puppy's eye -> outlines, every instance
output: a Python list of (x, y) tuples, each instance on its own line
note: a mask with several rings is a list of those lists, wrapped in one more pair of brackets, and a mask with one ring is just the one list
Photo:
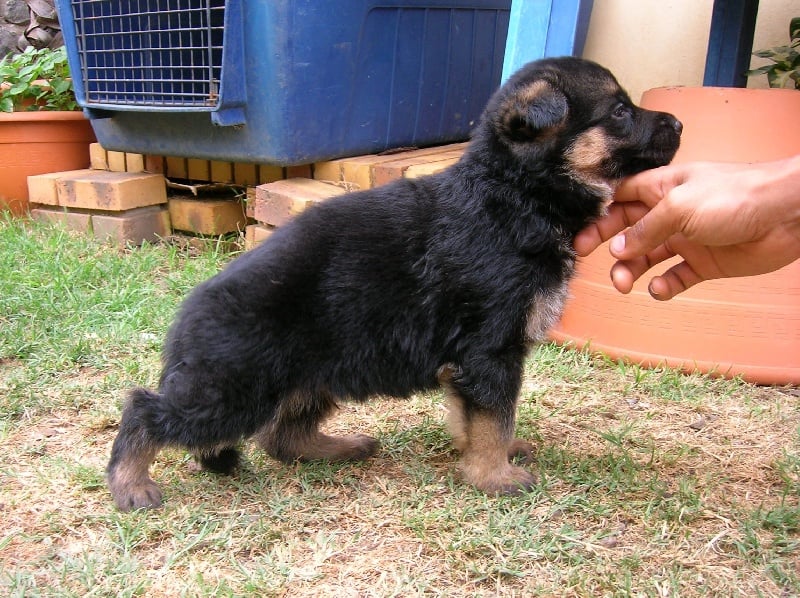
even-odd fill
[(631, 113), (630, 108), (624, 104), (620, 103), (614, 109), (611, 116), (616, 119), (625, 119), (629, 117)]

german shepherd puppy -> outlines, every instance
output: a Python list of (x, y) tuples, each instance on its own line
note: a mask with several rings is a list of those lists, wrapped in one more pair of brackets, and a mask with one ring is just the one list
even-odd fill
[(363, 401), (377, 395), (400, 397), (442, 385), (450, 402), (449, 423), (464, 479), (489, 494), (522, 492), (535, 484), (535, 476), (509, 460), (531, 454), (531, 444), (514, 438), (516, 405), (525, 355), (559, 319), (575, 263), (573, 235), (601, 215), (620, 178), (668, 163), (677, 150), (682, 126), (672, 115), (636, 108), (609, 71), (594, 63), (574, 58), (555, 58), (528, 63), (492, 96), (461, 160), (443, 173), (337, 197), (304, 212), (257, 248), (241, 256), (189, 294), (167, 336), (158, 392), (135, 388), (128, 397), (107, 470), (110, 490), (120, 510), (160, 506), (163, 494), (147, 472), (158, 451), (169, 444), (187, 447), (208, 470), (228, 473), (238, 464), (237, 443), (252, 435), (269, 455), (281, 461), (363, 459), (376, 453), (378, 441), (365, 435), (335, 437), (323, 434), (318, 427), (342, 400)]

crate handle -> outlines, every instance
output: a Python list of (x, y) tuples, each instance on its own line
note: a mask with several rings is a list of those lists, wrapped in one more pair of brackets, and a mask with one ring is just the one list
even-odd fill
[(211, 119), (213, 124), (219, 126), (239, 126), (244, 125), (246, 121), (244, 108), (246, 104), (246, 89), (244, 71), (244, 63), (245, 51), (244, 46), (243, 13), (241, 0), (227, 0), (226, 4), (224, 22), (224, 33), (220, 90), (220, 99), (217, 109), (211, 112)]

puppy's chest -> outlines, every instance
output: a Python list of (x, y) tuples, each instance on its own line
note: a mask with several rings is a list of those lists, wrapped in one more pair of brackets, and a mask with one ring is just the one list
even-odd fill
[(537, 343), (546, 339), (548, 331), (556, 324), (561, 317), (568, 294), (568, 287), (569, 281), (574, 271), (574, 259), (566, 258), (562, 265), (564, 274), (555, 284), (536, 290), (528, 307), (525, 331), (526, 340), (531, 343)]

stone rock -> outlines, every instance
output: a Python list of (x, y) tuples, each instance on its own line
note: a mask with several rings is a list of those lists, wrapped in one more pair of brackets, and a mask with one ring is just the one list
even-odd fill
[(30, 12), (28, 6), (24, 0), (5, 0), (5, 20), (10, 23), (20, 25), (27, 25), (30, 21)]

